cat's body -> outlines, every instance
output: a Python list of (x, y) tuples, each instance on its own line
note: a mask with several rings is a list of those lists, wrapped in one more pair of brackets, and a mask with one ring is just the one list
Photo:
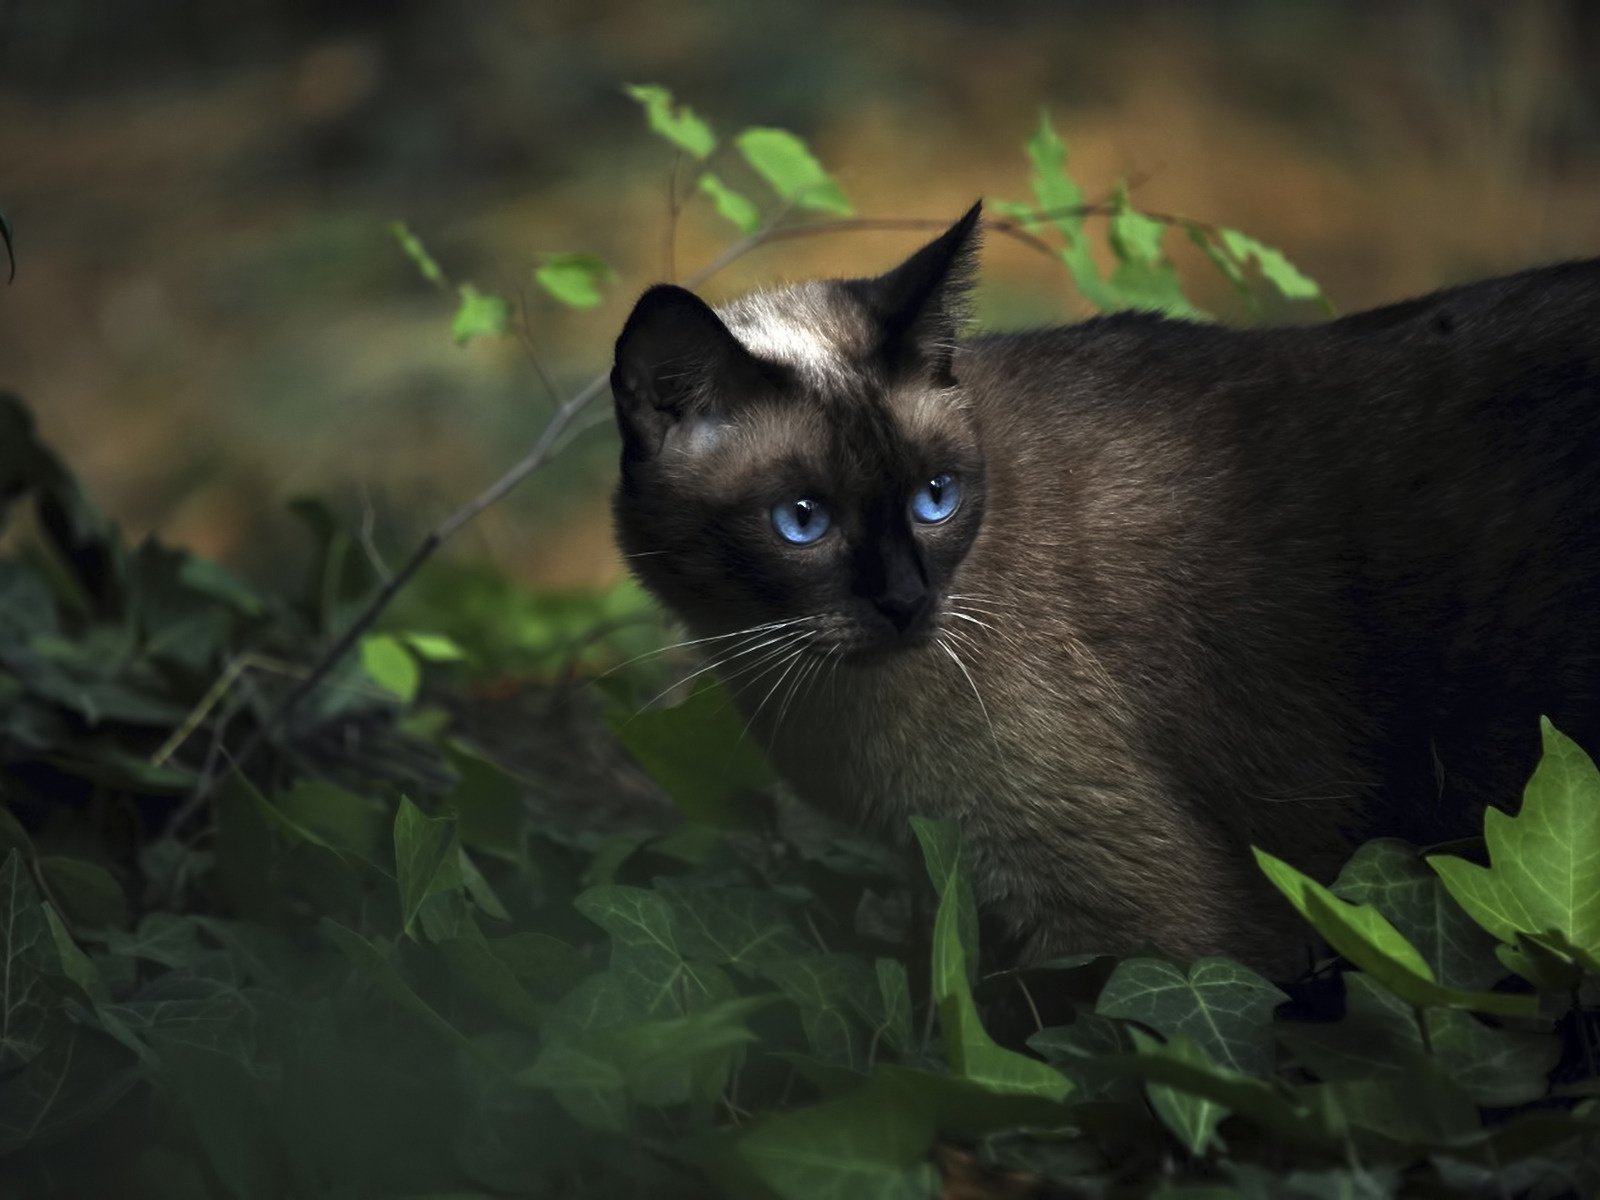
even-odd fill
[[(1361, 837), (1391, 833), (1423, 842), (1470, 831), (1483, 801), (1512, 802), (1534, 759), (1540, 712), (1593, 745), (1600, 718), (1600, 262), (1549, 268), (1309, 328), (1237, 331), (1131, 315), (1030, 333), (952, 340), (970, 231), (959, 227), (877, 283), (810, 285), (729, 305), (716, 332), (651, 316), (648, 295), (619, 343), (618, 404), (626, 441), (618, 530), (641, 576), (702, 638), (797, 619), (711, 647), (740, 648), (721, 668), (778, 767), (806, 796), (901, 831), (910, 812), (960, 817), (979, 898), (1027, 960), (1074, 950), (1123, 950), (1146, 938), (1184, 957), (1219, 951), (1282, 964), (1290, 922), (1274, 920), (1248, 846), (1254, 842), (1325, 878)], [(751, 513), (796, 533), (794, 496), (817, 496), (829, 515), (816, 540), (793, 546)], [(668, 423), (643, 434), (640, 398)], [(695, 389), (671, 391), (686, 369)]]

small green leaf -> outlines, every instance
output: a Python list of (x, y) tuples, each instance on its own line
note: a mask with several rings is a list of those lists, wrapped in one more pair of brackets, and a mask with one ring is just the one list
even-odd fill
[(1202, 958), (1185, 970), (1162, 960), (1134, 958), (1119, 963), (1103, 988), (1095, 1009), (1098, 1014), (1141, 1022), (1171, 1042), (1184, 1037), (1200, 1049), (1210, 1061), (1243, 1074), (1268, 1075), (1274, 1066), (1270, 1016), (1288, 996), (1252, 970), (1224, 958)]
[(536, 280), (544, 290), (561, 303), (573, 308), (592, 308), (602, 303), (601, 285), (613, 278), (615, 274), (610, 267), (594, 255), (581, 253), (546, 254), (534, 272)]
[(411, 703), (416, 697), (421, 681), (421, 670), (411, 652), (396, 637), (386, 634), (372, 634), (363, 638), (360, 647), (361, 663), (368, 676), (375, 682), (405, 703)]
[(452, 322), (452, 335), (457, 344), (464, 345), (477, 337), (503, 335), (509, 327), (511, 312), (509, 304), (499, 295), (479, 292), (474, 285), (467, 283), (459, 287), (460, 302)]
[(1279, 251), (1234, 229), (1221, 229), (1219, 234), (1223, 247), (1242, 266), (1253, 258), (1266, 278), (1285, 298), (1303, 300), (1322, 300), (1322, 291), (1316, 282), (1301, 272)]
[(442, 634), (411, 631), (394, 635), (409, 649), (421, 659), (432, 662), (451, 662), (462, 661), (468, 657), (467, 652), (454, 640)]
[(410, 935), (416, 917), (426, 900), (437, 893), (459, 891), (463, 885), (460, 863), (460, 851), (454, 817), (429, 818), (407, 798), (402, 797), (394, 821), (395, 861), (403, 930)]
[(1589, 756), (1547, 720), (1542, 721), (1544, 754), (1524, 792), (1523, 804), (1516, 818), (1492, 807), (1485, 811), (1485, 836), (1491, 864), (1486, 868), (1452, 856), (1434, 856), (1428, 860), (1449, 891), (1473, 919), (1502, 942), (1513, 943), (1518, 935), (1558, 934), (1591, 972), (1600, 972), (1600, 776)]
[(813, 954), (794, 958), (769, 960), (759, 967), (759, 974), (776, 984), (786, 998), (797, 1006), (811, 1051), (821, 1060), (864, 1070), (866, 1066), (866, 1040), (857, 1015), (876, 993), (876, 978), (860, 958), (842, 954)]
[(420, 240), (403, 221), (391, 221), (388, 227), (389, 231), (426, 281), (440, 288), (448, 287), (448, 282), (441, 269)]
[(717, 213), (745, 234), (754, 233), (760, 224), (760, 213), (756, 206), (742, 194), (730, 188), (715, 174), (706, 173), (698, 180), (698, 189), (710, 197)]
[(836, 182), (830, 177), (800, 138), (783, 129), (754, 127), (744, 131), (735, 139), (739, 149), (751, 166), (779, 196), (801, 207), (848, 216), (854, 211)]
[(659, 85), (626, 85), (622, 90), (643, 106), (649, 126), (653, 131), (696, 159), (705, 159), (716, 146), (716, 139), (709, 126), (686, 105), (673, 106), (673, 98), (669, 90)]

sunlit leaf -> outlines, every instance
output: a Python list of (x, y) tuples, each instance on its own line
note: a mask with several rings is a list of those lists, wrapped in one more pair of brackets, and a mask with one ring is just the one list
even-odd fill
[(729, 187), (716, 175), (708, 172), (699, 179), (697, 188), (710, 197), (717, 213), (745, 234), (753, 233), (760, 226), (760, 212), (752, 202), (743, 195)]
[(592, 308), (602, 303), (601, 286), (615, 276), (613, 270), (596, 256), (582, 252), (545, 255), (534, 273), (536, 280), (545, 291), (564, 305), (576, 308)]
[(363, 638), (360, 645), (361, 664), (368, 676), (403, 702), (408, 704), (415, 699), (421, 681), (421, 673), (415, 657), (396, 637), (386, 634), (372, 634)]
[(648, 124), (653, 131), (696, 159), (705, 159), (716, 146), (716, 139), (709, 126), (686, 105), (674, 106), (672, 94), (660, 85), (626, 85), (622, 90), (644, 107)]
[(742, 131), (735, 140), (740, 151), (751, 166), (780, 197), (801, 207), (848, 216), (854, 211), (836, 181), (829, 176), (802, 139), (783, 129), (754, 127)]
[(1546, 720), (1542, 722), (1544, 754), (1524, 793), (1523, 804), (1516, 818), (1490, 806), (1485, 813), (1485, 834), (1491, 865), (1486, 868), (1452, 856), (1435, 856), (1428, 859), (1452, 895), (1475, 921), (1503, 942), (1512, 943), (1518, 934), (1559, 934), (1590, 971), (1600, 972), (1600, 775), (1586, 752)]
[(421, 241), (403, 221), (392, 221), (388, 227), (389, 232), (396, 240), (407, 257), (411, 260), (425, 280), (434, 285), (443, 288), (448, 286), (448, 282), (439, 266), (426, 249)]
[(1235, 261), (1243, 265), (1253, 259), (1266, 279), (1286, 298), (1304, 300), (1321, 300), (1323, 295), (1317, 283), (1297, 269), (1283, 253), (1234, 229), (1221, 229), (1219, 235), (1222, 245)]
[(478, 337), (503, 335), (510, 326), (511, 308), (505, 299), (495, 294), (479, 292), (474, 285), (467, 283), (460, 286), (458, 290), (460, 301), (452, 323), (452, 335), (457, 343), (463, 345)]

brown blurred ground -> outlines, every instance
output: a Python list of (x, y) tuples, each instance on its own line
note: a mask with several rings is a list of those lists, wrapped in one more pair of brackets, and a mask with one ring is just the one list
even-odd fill
[[(530, 296), (540, 356), (569, 389), (597, 372), (631, 296), (661, 272), (668, 152), (647, 133), (620, 83), (662, 82), (728, 134), (747, 124), (783, 124), (808, 136), (864, 215), (953, 216), (976, 195), (1024, 197), (1023, 140), (1047, 105), (1091, 192), (1134, 176), (1142, 205), (1235, 225), (1285, 249), (1345, 310), (1533, 262), (1600, 253), (1600, 5), (1579, 3), (1192, 3), (792, 4), (347, 0), (208, 5), (187, 0), (0, 0), (0, 206), (17, 226), (19, 278), (0, 292), (0, 385), (21, 392), (106, 507), (136, 531), (154, 530), (259, 572), (277, 569), (296, 539), (281, 502), (310, 491), (371, 512), (383, 539), (400, 546), (515, 459), (540, 428), (548, 405), (519, 346), (450, 343), (447, 306), (398, 255), (383, 226), (401, 216), (422, 235), (453, 277), (516, 294), (540, 251), (593, 250), (623, 272), (604, 308), (572, 315)], [(616, 571), (602, 510), (611, 454), (604, 427), (466, 536), (462, 546), (541, 582), (603, 581)], [(769, 247), (717, 278), (717, 295), (774, 277), (874, 269), (909, 247), (909, 237), (852, 235)], [(1014, 246), (995, 243), (986, 257), (984, 312), (1001, 323), (1058, 319), (1081, 312), (1058, 269)], [(703, 212), (685, 219), (676, 261), (691, 267), (717, 250), (723, 230)], [(1200, 298), (1227, 304), (1208, 280)]]

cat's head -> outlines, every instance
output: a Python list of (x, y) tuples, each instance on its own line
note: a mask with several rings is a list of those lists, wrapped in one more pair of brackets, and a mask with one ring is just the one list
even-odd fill
[(746, 297), (714, 310), (682, 287), (656, 286), (642, 296), (619, 337), (611, 380), (624, 450), (615, 513), (619, 542), (640, 580), (703, 636), (764, 627), (796, 632), (808, 650), (851, 657), (924, 645), (939, 623), (942, 597), (982, 523), (986, 475), (969, 407), (953, 359), (975, 267), (978, 205), (951, 228), (891, 271), (873, 278), (814, 282)]

